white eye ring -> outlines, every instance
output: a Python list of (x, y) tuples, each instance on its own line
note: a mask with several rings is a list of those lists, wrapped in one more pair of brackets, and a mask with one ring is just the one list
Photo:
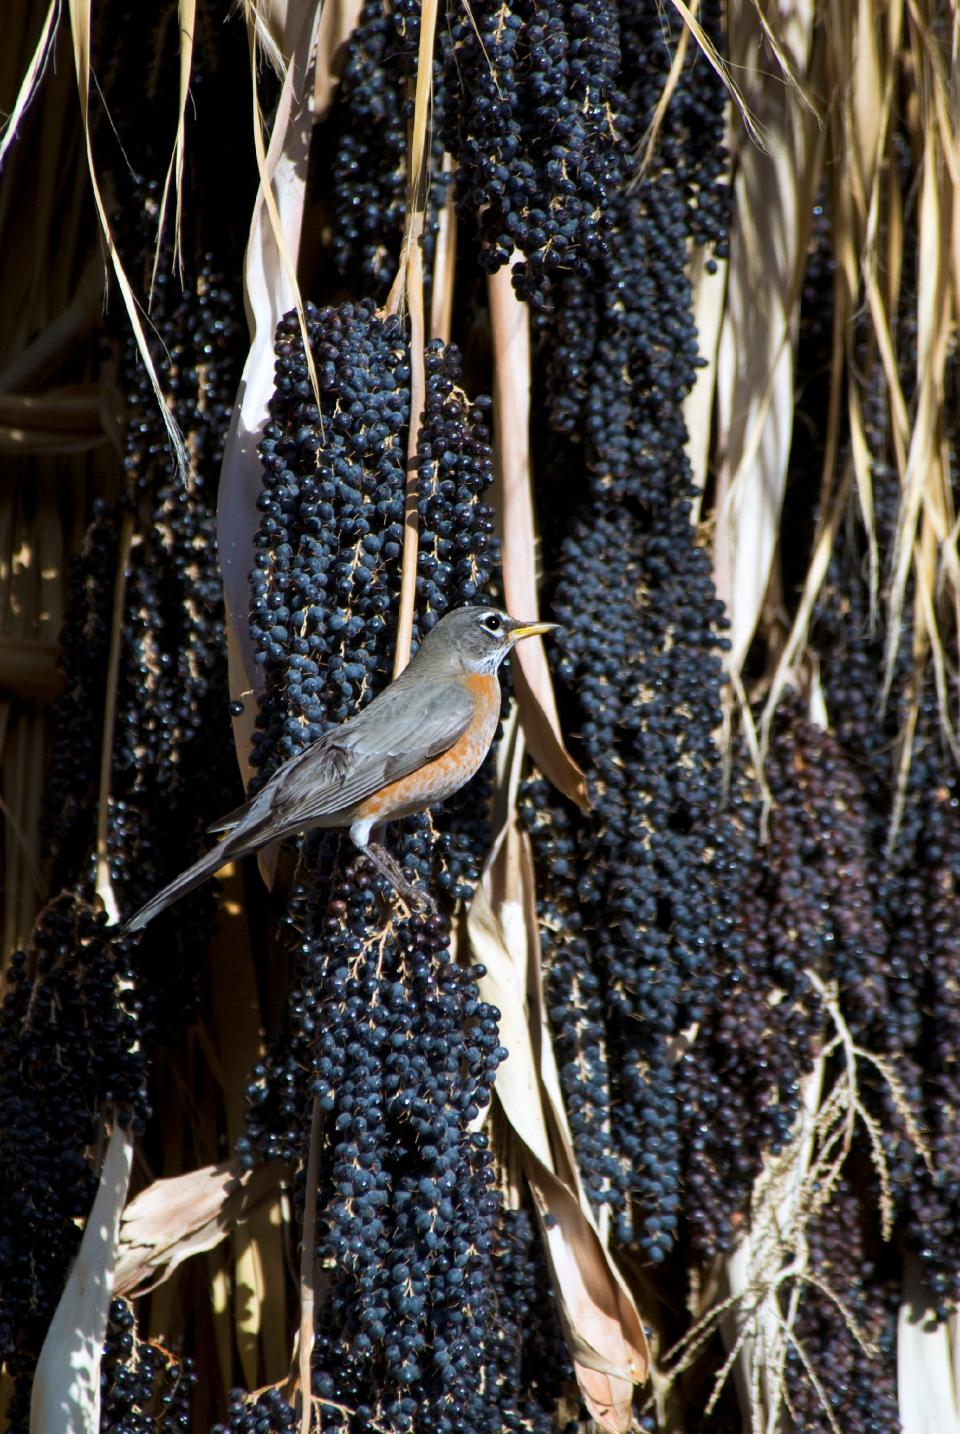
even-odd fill
[(482, 625), (485, 630), (493, 634), (498, 634), (502, 632), (503, 626), (502, 620), (498, 614), (491, 614), (482, 620)]

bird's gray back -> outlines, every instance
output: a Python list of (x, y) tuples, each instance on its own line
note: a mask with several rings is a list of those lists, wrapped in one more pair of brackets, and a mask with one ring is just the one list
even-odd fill
[(383, 787), (410, 774), (453, 745), (466, 730), (474, 716), (473, 700), (466, 686), (455, 678), (431, 678), (426, 671), (412, 672), (412, 665), (359, 713), (341, 724), (282, 767), (250, 805), (248, 820), (255, 825), (268, 814), (287, 831), (301, 830), (339, 812), (346, 812)]

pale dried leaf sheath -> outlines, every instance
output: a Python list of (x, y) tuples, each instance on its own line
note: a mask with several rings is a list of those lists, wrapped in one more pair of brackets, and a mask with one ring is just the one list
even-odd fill
[[(230, 690), (232, 698), (251, 696), (260, 684), (248, 628), (249, 595), (248, 576), (253, 563), (253, 539), (260, 521), (256, 505), (263, 479), (257, 450), (274, 384), (274, 336), (278, 319), (293, 306), (292, 268), (281, 261), (281, 241), (294, 269), (299, 250), (312, 119), (306, 101), (306, 76), (317, 33), (316, 9), (311, 0), (294, 0), (288, 11), (286, 37), (290, 55), (252, 217), (244, 264), (244, 292), (251, 332), (251, 345), (244, 368), (224, 452), (218, 500), (218, 549), (224, 587)], [(242, 716), (233, 718), (234, 738), (242, 774), (248, 779), (250, 743), (255, 715), (255, 704), (247, 700)], [(272, 190), (273, 210), (265, 200), (268, 187)]]
[(423, 213), (415, 212), (410, 220), (405, 258), (403, 262), (404, 288), (409, 304), (410, 330), (410, 371), (411, 375), (400, 592), (393, 674), (395, 679), (409, 663), (411, 652), (419, 541), (419, 474), (417, 456), (426, 395), (425, 358), (425, 322), (422, 245)]
[[(530, 345), (528, 309), (515, 296), (508, 267), (503, 267), (487, 280), (494, 351), (494, 453), (499, 486), (503, 581), (507, 608), (512, 615), (528, 622), (537, 619), (539, 609), (535, 560), (536, 544), (529, 437), (530, 409)], [(551, 677), (542, 640), (536, 637), (518, 645), (513, 658), (516, 692), (524, 731), (531, 755), (554, 786), (583, 810), (590, 807), (585, 776), (567, 752), (561, 734)]]
[(502, 925), (495, 914), (483, 885), (477, 887), (466, 921), (473, 955), (488, 968), (481, 984), (481, 995), (492, 1003), (496, 999), (501, 1015), (500, 1038), (511, 1054), (497, 1072), (495, 1092), (518, 1138), (546, 1165), (552, 1165), (553, 1157), (527, 1021), (524, 984), (525, 972), (514, 963), (520, 953), (509, 949)]
[(30, 1434), (96, 1434), (100, 1427), (100, 1366), (112, 1291), (122, 1209), (126, 1200), (133, 1160), (133, 1137), (117, 1124), (112, 1132), (101, 1172), (99, 1184), (76, 1259), (45, 1338), (34, 1378), (30, 1410)]
[(694, 320), (698, 337), (699, 354), (706, 366), (698, 370), (693, 387), (683, 402), (683, 413), (687, 436), (685, 447), (697, 492), (691, 507), (691, 518), (695, 526), (699, 524), (712, 444), (717, 371), (717, 354), (726, 301), (728, 261), (716, 259), (714, 272), (709, 272), (707, 266), (710, 256), (707, 249), (697, 246), (691, 255), (691, 278)]
[[(778, 77), (768, 76), (762, 29), (752, 8), (740, 6), (730, 20), (731, 59), (743, 67), (745, 100), (760, 117), (769, 142), (766, 154), (740, 137), (725, 312), (718, 351), (716, 401), (719, 455), (717, 488), (716, 582), (731, 621), (731, 667), (740, 668), (761, 616), (777, 541), (793, 425), (793, 359), (798, 308), (813, 199), (819, 180), (822, 147), (816, 122)], [(806, 80), (812, 51), (815, 7), (811, 0), (802, 0), (783, 24), (780, 44), (797, 73)]]
[(113, 1289), (115, 1294), (134, 1296), (165, 1281), (186, 1258), (214, 1248), (223, 1240), (234, 1223), (274, 1193), (278, 1179), (277, 1166), (265, 1166), (250, 1175), (243, 1175), (236, 1160), (209, 1165), (175, 1177), (156, 1180), (132, 1201), (123, 1212)]
[(958, 1315), (954, 1314), (944, 1323), (933, 1324), (928, 1317), (933, 1298), (924, 1284), (919, 1264), (915, 1257), (909, 1255), (905, 1258), (897, 1337), (898, 1397), (902, 1434), (960, 1434), (960, 1400), (955, 1370)]
[(298, 1338), (298, 1366), (301, 1402), (300, 1434), (310, 1434), (312, 1413), (312, 1392), (311, 1359), (315, 1334), (315, 1285), (317, 1193), (322, 1119), (319, 1095), (313, 1098), (306, 1172), (303, 1225), (301, 1235), (300, 1280), (300, 1318)]
[(639, 1315), (624, 1285), (614, 1276), (613, 1267), (595, 1228), (587, 1220), (576, 1198), (560, 1179), (529, 1155), (523, 1164), (537, 1210), (560, 1317), (582, 1395), (597, 1426), (611, 1434), (625, 1434), (632, 1426), (633, 1385), (645, 1382), (650, 1367), (647, 1345)]
[[(445, 344), (450, 343), (456, 271), (456, 252), (458, 227), (454, 185), (449, 181), (444, 204), (439, 216), (432, 275), (430, 338), (438, 338)], [(443, 155), (442, 172), (446, 175), (453, 175), (454, 163), (449, 153)]]
[[(518, 831), (520, 878), (526, 937), (530, 954), (528, 962), (527, 991), (531, 1037), (541, 1085), (542, 1096), (554, 1157), (554, 1168), (562, 1180), (575, 1192), (586, 1214), (593, 1219), (593, 1211), (584, 1188), (576, 1159), (573, 1137), (566, 1110), (554, 1045), (549, 1027), (543, 985), (542, 956), (536, 902), (535, 873), (532, 845), (528, 832)], [(605, 1206), (597, 1223), (605, 1246), (608, 1242), (606, 1236)]]

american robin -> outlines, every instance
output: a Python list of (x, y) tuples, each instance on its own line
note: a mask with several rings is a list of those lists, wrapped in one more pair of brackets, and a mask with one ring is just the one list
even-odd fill
[(407, 899), (420, 906), (426, 898), (406, 881), (397, 863), (373, 836), (389, 821), (420, 812), (453, 794), (475, 774), (489, 750), (498, 725), (501, 705), (497, 669), (518, 640), (553, 630), (556, 624), (518, 621), (491, 607), (462, 607), (447, 614), (428, 635), (405, 670), (362, 711), (326, 733), (303, 752), (282, 766), (255, 797), (208, 829), (227, 836), (155, 896), (124, 925), (126, 933), (141, 930), (153, 917), (229, 862), (253, 852), (271, 842), (317, 828), (348, 828), (353, 842)]

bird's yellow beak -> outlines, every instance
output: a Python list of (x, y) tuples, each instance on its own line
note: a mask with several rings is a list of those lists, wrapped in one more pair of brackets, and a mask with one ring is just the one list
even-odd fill
[(519, 625), (513, 628), (509, 635), (512, 641), (516, 642), (528, 637), (542, 635), (558, 629), (558, 624), (546, 622), (533, 622)]

